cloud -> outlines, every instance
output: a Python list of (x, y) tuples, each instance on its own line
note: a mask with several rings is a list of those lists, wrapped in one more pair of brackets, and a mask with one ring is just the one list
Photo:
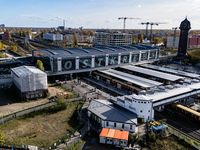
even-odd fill
[(200, 6), (198, 6), (191, 8), (190, 11), (196, 10), (200, 10)]
[(111, 19), (109, 20), (104, 21), (107, 23), (111, 23), (113, 21)]
[(136, 7), (141, 8), (142, 6), (140, 4)]

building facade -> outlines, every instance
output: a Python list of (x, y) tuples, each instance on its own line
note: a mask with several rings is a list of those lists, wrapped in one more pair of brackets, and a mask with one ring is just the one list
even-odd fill
[(114, 129), (123, 130), (131, 132), (135, 132), (135, 130), (137, 123), (137, 118), (136, 114), (129, 111), (123, 108), (120, 108), (115, 106), (111, 103), (106, 100), (92, 100), (89, 105), (88, 110), (88, 117), (89, 117), (95, 120), (99, 123), (101, 127), (106, 128)]
[(42, 61), (46, 70), (51, 74), (67, 74), (74, 73), (91, 71), (99, 69), (115, 67), (125, 64), (136, 63), (142, 61), (154, 60), (158, 58), (159, 56), (159, 48), (145, 45), (130, 45), (130, 46), (102, 47), (80, 48), (57, 49), (55, 50), (33, 50), (32, 53), (33, 59), (36, 60), (38, 59)]
[(63, 41), (63, 35), (61, 34), (48, 33), (44, 33), (43, 36), (44, 41), (45, 40), (56, 41)]
[(108, 33), (102, 32), (98, 32), (95, 34), (94, 45), (95, 46), (115, 46), (128, 45), (132, 45), (132, 34), (122, 33), (119, 32), (115, 33)]

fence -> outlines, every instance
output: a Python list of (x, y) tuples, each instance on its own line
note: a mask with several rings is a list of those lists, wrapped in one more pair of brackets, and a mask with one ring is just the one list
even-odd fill
[[(26, 114), (28, 114), (32, 112), (33, 112), (46, 108), (53, 106), (57, 104), (56, 102), (48, 102), (50, 103), (46, 103), (38, 106), (32, 107), (18, 112), (12, 113), (14, 114), (10, 114), (6, 116), (4, 116), (2, 115), (0, 119), (0, 124), (2, 124), (18, 117), (22, 116)], [(83, 99), (82, 97), (78, 97), (78, 98), (67, 99), (66, 101), (71, 102), (79, 101)]]
[[(171, 128), (169, 128), (169, 132), (179, 138), (183, 140), (187, 143), (199, 150), (200, 150), (200, 144), (197, 142), (185, 136), (179, 132)], [(194, 144), (191, 144), (192, 143)]]

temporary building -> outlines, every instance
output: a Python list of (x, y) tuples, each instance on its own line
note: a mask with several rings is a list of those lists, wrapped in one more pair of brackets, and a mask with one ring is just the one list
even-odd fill
[(100, 142), (100, 143), (107, 144), (115, 145), (117, 147), (126, 147), (128, 144), (128, 138), (129, 132), (127, 131), (122, 131), (113, 129), (103, 128), (99, 136)]

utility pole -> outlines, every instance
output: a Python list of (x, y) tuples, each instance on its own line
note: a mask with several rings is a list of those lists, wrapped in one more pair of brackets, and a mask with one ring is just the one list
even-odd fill
[(125, 27), (126, 19), (136, 19), (141, 20), (141, 18), (135, 18), (123, 17), (119, 17), (118, 20), (123, 19), (124, 21), (124, 34), (125, 32)]
[(173, 48), (175, 48), (175, 41), (176, 35), (176, 31), (178, 27), (174, 27), (172, 28), (174, 31), (173, 44)]

